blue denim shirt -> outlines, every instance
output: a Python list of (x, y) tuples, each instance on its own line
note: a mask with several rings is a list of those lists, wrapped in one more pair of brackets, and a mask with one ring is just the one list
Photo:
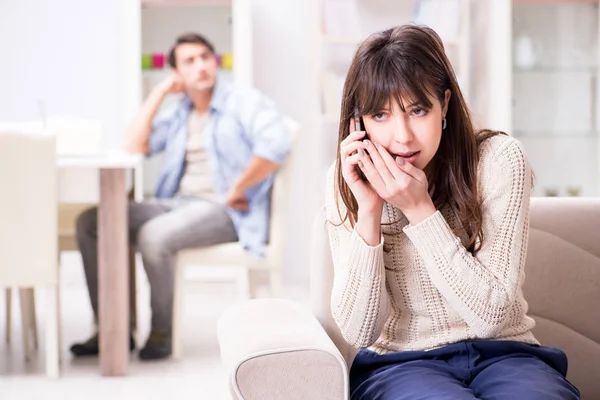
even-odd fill
[[(247, 167), (253, 156), (264, 158), (279, 164), (283, 163), (289, 154), (292, 141), (289, 132), (284, 128), (282, 120), (275, 107), (273, 102), (254, 89), (236, 88), (228, 82), (219, 78), (214, 89), (210, 107), (210, 121), (207, 129), (206, 144), (211, 166), (213, 184), (217, 193), (225, 194)], [(183, 96), (177, 104), (154, 118), (150, 142), (150, 155), (164, 151), (165, 156), (155, 195), (159, 198), (173, 197), (178, 191), (180, 182), (184, 174), (187, 137), (188, 133), (187, 120), (193, 105), (189, 97)], [(246, 250), (256, 257), (262, 257), (268, 237), (270, 206), (270, 194), (274, 177), (272, 175), (245, 192), (249, 203), (249, 211), (241, 211), (228, 208), (228, 212), (235, 226), (240, 242)]]

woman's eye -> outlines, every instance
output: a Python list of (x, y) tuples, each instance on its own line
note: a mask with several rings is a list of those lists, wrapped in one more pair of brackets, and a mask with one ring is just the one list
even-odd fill
[(414, 108), (412, 111), (413, 115), (419, 117), (423, 116), (427, 114), (427, 110), (423, 108)]
[(377, 121), (380, 122), (386, 119), (386, 114), (384, 113), (378, 113), (373, 115), (372, 114), (372, 118)]

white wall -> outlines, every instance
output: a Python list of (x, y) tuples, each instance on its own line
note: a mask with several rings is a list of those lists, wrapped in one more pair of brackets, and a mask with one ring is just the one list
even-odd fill
[(471, 51), (471, 80), (469, 98), (469, 105), (475, 127), (511, 131), (511, 87), (510, 83), (512, 66), (510, 57), (512, 45), (511, 39), (511, 9), (510, 1), (504, 0), (471, 1)]
[[(0, 46), (3, 61), (0, 65), (3, 95), (0, 99), (0, 119), (16, 121), (39, 118), (36, 100), (44, 100), (48, 114), (70, 114), (102, 120), (105, 128), (105, 145), (112, 145), (119, 142), (127, 116), (122, 111), (121, 97), (128, 89), (123, 77), (127, 72), (121, 51), (124, 34), (124, 26), (121, 19), (123, 12), (120, 0), (87, 1), (69, 0), (24, 0), (17, 2), (0, 2), (0, 13), (2, 20), (0, 27)], [(137, 67), (140, 59), (136, 54)]]
[(318, 151), (318, 115), (317, 67), (314, 61), (314, 53), (319, 25), (316, 0), (297, 1), (293, 0), (251, 0), (253, 13), (254, 63), (254, 85), (274, 100), (277, 104), (281, 113), (290, 116), (301, 124), (301, 128), (296, 151), (294, 184), (292, 189), (289, 226), (286, 235), (288, 239), (284, 263), (283, 280), (308, 283), (308, 262), (309, 234), (313, 219), (318, 208), (318, 194), (314, 189), (315, 179), (319, 179), (318, 162), (314, 158)]
[[(104, 128), (103, 146), (110, 147), (120, 145), (124, 127), (135, 105), (139, 82), (135, 74), (139, 67), (139, 58), (136, 54), (134, 63), (129, 50), (137, 41), (124, 39), (127, 26), (135, 25), (135, 21), (124, 21), (135, 8), (136, 0), (122, 2), (118, 0), (89, 1), (69, 0), (23, 0), (0, 2), (0, 51), (2, 55), (0, 66), (0, 121), (19, 121), (40, 119), (37, 100), (43, 101), (48, 115), (66, 114), (101, 120)], [(63, 198), (74, 201), (91, 201), (97, 198), (95, 172), (84, 171), (61, 176)]]
[(178, 36), (187, 32), (195, 32), (206, 36), (215, 46), (217, 53), (228, 52), (232, 50), (232, 36), (230, 27), (231, 7), (198, 7), (191, 6), (187, 7), (146, 7), (142, 9), (142, 52), (167, 52), (171, 47)]

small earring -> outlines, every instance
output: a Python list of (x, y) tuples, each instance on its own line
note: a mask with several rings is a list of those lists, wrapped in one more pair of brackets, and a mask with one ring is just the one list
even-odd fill
[(446, 118), (443, 118), (442, 129), (445, 130), (447, 125)]

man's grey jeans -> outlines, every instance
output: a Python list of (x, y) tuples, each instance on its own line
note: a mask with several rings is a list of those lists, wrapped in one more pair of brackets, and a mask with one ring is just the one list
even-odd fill
[[(178, 197), (170, 199), (153, 199), (128, 205), (129, 243), (137, 246), (137, 250), (141, 253), (144, 267), (148, 277), (151, 292), (152, 328), (170, 333), (172, 323), (175, 257), (179, 249), (208, 246), (238, 240), (234, 226), (226, 210), (225, 205), (194, 197)], [(76, 229), (79, 248), (81, 252), (92, 307), (97, 321), (98, 308), (97, 207), (84, 211), (78, 218)]]

